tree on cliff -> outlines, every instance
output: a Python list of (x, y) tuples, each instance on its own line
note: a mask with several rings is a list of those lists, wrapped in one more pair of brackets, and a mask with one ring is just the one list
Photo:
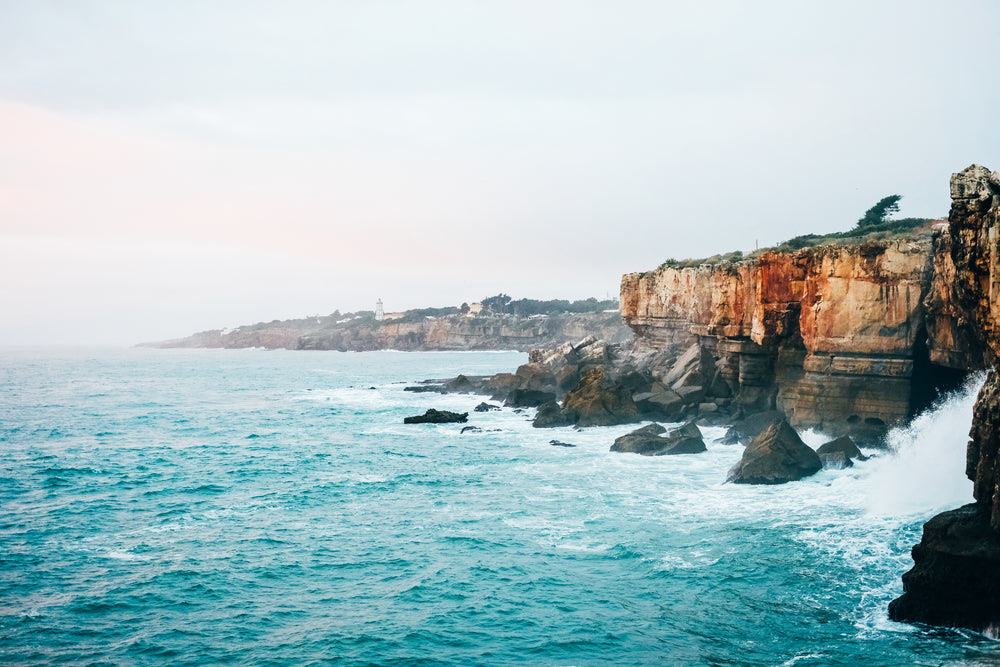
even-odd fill
[(482, 299), (481, 303), (483, 308), (494, 313), (504, 313), (507, 305), (512, 301), (511, 297), (503, 293), (498, 294), (498, 295)]
[(891, 215), (899, 211), (899, 202), (902, 196), (897, 194), (885, 197), (867, 210), (862, 218), (858, 220), (857, 225), (859, 229), (871, 227), (885, 223)]

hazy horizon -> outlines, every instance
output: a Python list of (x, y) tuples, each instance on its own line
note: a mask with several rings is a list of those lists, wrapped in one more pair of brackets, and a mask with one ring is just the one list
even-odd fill
[(387, 311), (470, 302), (502, 291), (516, 298), (571, 299), (616, 295), (621, 274), (655, 267), (668, 257), (697, 257), (773, 244), (799, 234), (847, 230), (878, 198), (902, 194), (900, 216), (944, 217), (949, 209), (948, 177), (974, 162), (1000, 170), (1000, 130), (994, 117), (1000, 96), (994, 86), (1000, 6), (988, 0), (815, 4), (790, 1), (678, 3), (376, 2), (211, 3), (41, 2), (13, 1), (0, 9), (0, 345), (131, 344), (261, 321), (370, 309), (380, 297)]

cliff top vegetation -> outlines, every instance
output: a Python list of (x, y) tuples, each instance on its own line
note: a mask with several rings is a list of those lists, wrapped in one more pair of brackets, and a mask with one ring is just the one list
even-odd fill
[(888, 217), (894, 213), (898, 212), (901, 195), (890, 195), (882, 199), (864, 213), (854, 227), (846, 231), (823, 234), (805, 234), (783, 241), (775, 246), (760, 248), (750, 253), (745, 254), (741, 251), (723, 253), (700, 259), (668, 259), (661, 264), (659, 268), (683, 268), (753, 260), (767, 252), (793, 252), (801, 249), (824, 245), (837, 246), (852, 246), (871, 241), (891, 240), (918, 237), (930, 234), (931, 226), (936, 220), (928, 218), (904, 218), (892, 220)]

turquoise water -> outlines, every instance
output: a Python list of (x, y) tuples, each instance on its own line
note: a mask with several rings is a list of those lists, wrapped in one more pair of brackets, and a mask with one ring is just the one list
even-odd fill
[[(897, 594), (922, 522), (939, 510), (965, 502), (972, 492), (961, 474), (971, 390), (896, 438), (899, 453), (847, 470), (828, 470), (797, 484), (764, 488), (722, 483), (741, 450), (712, 442), (722, 430), (704, 429), (710, 451), (698, 455), (652, 458), (608, 453), (613, 438), (635, 427), (535, 430), (524, 412), (470, 413), (470, 422), (485, 430), (461, 435), (457, 425), (402, 425), (402, 417), (433, 408), (471, 410), (483, 397), (405, 393), (402, 386), (419, 378), (512, 370), (526, 355), (511, 353), (375, 353), (125, 350), (86, 352), (8, 351), (0, 354), (0, 660), (3, 664), (502, 665), (831, 665), (976, 664), (1000, 661), (1000, 644), (968, 632), (915, 628), (888, 622), (884, 607)], [(578, 446), (550, 447), (552, 438)]]

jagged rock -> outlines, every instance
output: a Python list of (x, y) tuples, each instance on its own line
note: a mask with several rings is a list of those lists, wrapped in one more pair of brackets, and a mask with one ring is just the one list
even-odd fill
[(703, 372), (703, 367), (707, 354), (700, 343), (696, 343), (688, 348), (676, 361), (672, 368), (662, 379), (663, 384), (676, 390), (684, 386), (689, 386), (693, 384), (704, 385)]
[(1000, 627), (1000, 557), (1000, 534), (991, 528), (988, 508), (975, 503), (936, 515), (925, 524), (921, 541), (911, 550), (915, 566), (903, 576), (903, 594), (889, 605), (889, 617), (894, 620), (967, 628), (980, 632)]
[(720, 442), (727, 445), (748, 444), (775, 421), (786, 419), (784, 413), (779, 411), (765, 411), (749, 415), (733, 423)]
[(576, 445), (555, 440), (552, 440), (548, 443), (553, 446), (572, 448), (577, 446)]
[(544, 391), (533, 389), (514, 389), (508, 396), (504, 404), (509, 407), (538, 407), (545, 403), (555, 400), (555, 394), (550, 391)]
[(498, 373), (489, 378), (484, 384), (484, 389), (489, 392), (493, 400), (505, 400), (510, 393), (516, 389), (520, 388), (523, 382), (523, 379), (512, 373)]
[(627, 388), (633, 395), (650, 391), (652, 384), (652, 379), (649, 377), (633, 369), (623, 371), (618, 377), (617, 380), (619, 384)]
[(468, 432), (480, 432), (483, 430), (479, 427), (475, 426), (466, 426), (461, 429), (460, 434), (464, 434)]
[(490, 404), (485, 402), (482, 402), (474, 408), (474, 412), (482, 412), (497, 411), (502, 410), (500, 406)]
[(575, 421), (574, 416), (561, 408), (558, 403), (553, 400), (540, 405), (532, 425), (537, 428), (544, 428), (566, 426), (572, 425)]
[(608, 378), (603, 367), (598, 366), (586, 372), (577, 386), (564, 397), (563, 409), (574, 416), (576, 423), (580, 426), (613, 425), (639, 421), (639, 412), (627, 389)]
[(520, 389), (527, 389), (541, 391), (554, 391), (556, 387), (556, 377), (550, 367), (540, 363), (528, 363), (517, 368), (515, 375), (521, 379)]
[(727, 481), (748, 484), (777, 484), (795, 481), (814, 474), (822, 468), (822, 464), (816, 452), (803, 443), (797, 434), (786, 421), (778, 421), (773, 423), (751, 442), (744, 452), (740, 462), (731, 471)]
[(671, 455), (689, 453), (696, 453), (707, 451), (700, 432), (697, 426), (690, 422), (682, 426), (674, 429), (668, 433), (664, 427), (655, 423), (640, 428), (616, 439), (610, 450), (614, 452), (629, 453), (635, 453), (648, 456)]
[(868, 457), (864, 455), (849, 436), (843, 436), (834, 440), (821, 445), (816, 451), (821, 460), (826, 467), (834, 467), (841, 468), (853, 466), (853, 460), (865, 461)]
[(580, 366), (603, 365), (609, 360), (608, 353), (608, 346), (606, 342), (602, 340), (597, 340), (584, 346), (577, 347), (576, 352)]
[(579, 366), (575, 363), (567, 363), (559, 368), (555, 373), (556, 382), (556, 386), (559, 391), (564, 393), (569, 391), (579, 383), (580, 377), (580, 371)]
[(683, 413), (685, 405), (684, 400), (675, 392), (668, 390), (648, 395), (643, 395), (642, 401), (636, 401), (640, 411), (646, 414), (654, 415), (666, 420), (676, 419)]
[(468, 413), (458, 413), (447, 411), (440, 411), (432, 408), (427, 410), (423, 415), (413, 416), (404, 418), (404, 424), (410, 424), (431, 423), (435, 424), (448, 423), (457, 423), (466, 422), (468, 417)]
[(703, 403), (698, 403), (698, 413), (701, 415), (714, 413), (718, 411), (719, 406), (713, 402), (707, 402)]
[(684, 386), (674, 390), (676, 394), (680, 397), (684, 405), (692, 405), (701, 403), (705, 396), (704, 388), (700, 386)]

